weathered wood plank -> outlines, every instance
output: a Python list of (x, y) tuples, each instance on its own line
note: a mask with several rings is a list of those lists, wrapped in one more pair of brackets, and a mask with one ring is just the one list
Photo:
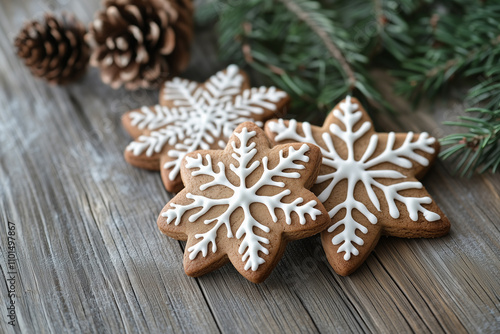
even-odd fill
[[(197, 279), (186, 277), (182, 269), (183, 244), (159, 234), (155, 222), (158, 213), (171, 196), (164, 191), (158, 174), (133, 168), (124, 162), (121, 152), (130, 139), (120, 125), (120, 116), (127, 110), (156, 102), (158, 93), (149, 91), (115, 91), (100, 83), (97, 71), (91, 70), (79, 83), (66, 87), (53, 87), (32, 78), (15, 56), (11, 46), (14, 35), (24, 20), (56, 8), (59, 1), (2, 2), (0, 13), (0, 217), (0, 269), (6, 278), (6, 243), (7, 221), (15, 222), (19, 274), (16, 283), (17, 327), (8, 326), (3, 308), (0, 332), (11, 333), (106, 332), (113, 333), (136, 332), (318, 332), (355, 333), (374, 332), (491, 333), (500, 331), (500, 227), (500, 181), (497, 175), (484, 174), (467, 180), (450, 176), (448, 163), (438, 163), (422, 182), (453, 223), (450, 236), (433, 240), (408, 240), (384, 238), (364, 265), (350, 277), (340, 277), (328, 266), (318, 237), (291, 243), (282, 260), (267, 281), (260, 285), (251, 284), (229, 266)], [(458, 103), (441, 101), (429, 113), (424, 107), (412, 114), (401, 100), (391, 97), (401, 113), (397, 119), (384, 114), (375, 116), (380, 130), (425, 131), (440, 137), (449, 130), (439, 123), (463, 108)], [(193, 59), (185, 77), (202, 80), (222, 67), (217, 58), (213, 33), (200, 28), (193, 49)], [(99, 0), (86, 1), (66, 1), (64, 7), (88, 22), (99, 5)], [(384, 86), (387, 91), (391, 82), (377, 72)], [(0, 298), (7, 303), (6, 289), (1, 287)]]
[[(113, 91), (100, 83), (94, 71), (81, 82), (66, 88), (50, 87), (32, 78), (10, 52), (1, 52), (9, 66), (2, 66), (3, 90), (0, 96), (4, 109), (1, 114), (2, 133), (7, 139), (2, 148), (2, 222), (13, 221), (17, 225), (19, 266), (17, 310), (19, 324), (15, 329), (30, 332), (58, 332), (62, 330), (80, 332), (146, 332), (153, 331), (198, 332), (204, 330), (217, 331), (217, 326), (196, 281), (185, 276), (177, 267), (181, 266), (178, 242), (165, 243), (153, 223), (157, 212), (169, 198), (157, 181), (157, 175), (144, 173), (123, 163), (122, 150), (128, 140), (119, 126), (119, 118), (125, 103), (146, 103), (154, 94), (139, 93), (130, 95), (123, 91)], [(10, 17), (31, 17), (34, 13), (13, 5), (3, 11), (2, 35), (11, 37)], [(11, 51), (10, 38), (1, 40), (3, 50)], [(2, 321), (2, 332), (14, 329)], [(151, 183), (141, 186), (143, 177), (150, 177)], [(144, 196), (153, 192), (157, 196)], [(77, 11), (79, 2), (74, 2)]]

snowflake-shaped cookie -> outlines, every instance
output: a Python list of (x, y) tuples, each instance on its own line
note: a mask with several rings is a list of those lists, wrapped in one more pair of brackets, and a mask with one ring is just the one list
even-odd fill
[(160, 95), (160, 105), (145, 107), (126, 113), (122, 120), (126, 129), (136, 139), (125, 149), (125, 159), (134, 166), (154, 170), (161, 170), (162, 181), (168, 191), (177, 192), (183, 187), (179, 172), (183, 157), (188, 153), (200, 149), (222, 149), (236, 127), (243, 122), (252, 121), (262, 126), (262, 122), (278, 113), (284, 113), (289, 100), (287, 93), (271, 87), (250, 88), (248, 76), (235, 65), (231, 65), (226, 69), (217, 73), (202, 84), (179, 78), (175, 78), (165, 83)]
[(313, 185), (321, 164), (320, 150), (312, 144), (298, 143), (281, 145), (272, 148), (263, 131), (255, 123), (245, 122), (236, 129), (225, 150), (205, 150), (187, 154), (180, 171), (186, 187), (166, 205), (158, 219), (158, 226), (163, 233), (179, 240), (187, 240), (184, 261), (185, 272), (192, 277), (202, 275), (230, 261), (241, 274), (252, 282), (261, 282), (269, 275), (283, 253), (287, 242), (316, 234), (325, 229), (330, 221), (327, 212), (313, 193), (307, 189)]
[(272, 120), (266, 124), (266, 132), (276, 143), (297, 142), (313, 143), (319, 146), (323, 156), (321, 169), (315, 185), (312, 189), (329, 212), (331, 226), (322, 233), (322, 243), (330, 263), (338, 274), (347, 275), (354, 271), (366, 258), (375, 246), (380, 236), (385, 235), (410, 238), (417, 237), (436, 237), (444, 235), (449, 231), (449, 221), (434, 202), (417, 178), (422, 177), (438, 153), (439, 145), (437, 141), (426, 133), (416, 134), (410, 133), (376, 133), (368, 115), (355, 98), (348, 97), (335, 107), (321, 128), (294, 121)]

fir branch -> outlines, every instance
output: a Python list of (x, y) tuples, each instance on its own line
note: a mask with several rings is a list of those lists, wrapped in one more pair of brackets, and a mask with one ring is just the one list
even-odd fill
[(395, 72), (401, 79), (398, 89), (402, 94), (410, 98), (416, 103), (424, 96), (435, 97), (453, 80), (466, 78), (479, 80), (479, 83), (469, 89), (464, 101), (467, 105), (483, 107), (468, 109), (468, 112), (481, 112), (478, 117), (460, 117), (458, 122), (443, 123), (468, 129), (468, 133), (456, 133), (442, 139), (442, 144), (448, 147), (440, 154), (443, 159), (453, 159), (455, 163), (455, 172), (469, 176), (475, 171), (482, 172), (488, 170), (497, 171), (500, 160), (500, 121), (499, 117), (500, 101), (500, 70), (497, 65), (500, 61), (500, 5), (493, 2), (472, 2), (455, 0), (445, 4), (441, 3), (426, 13), (419, 21), (424, 28), (415, 30), (414, 40), (419, 41), (420, 46), (415, 48), (413, 55), (406, 61), (402, 63), (402, 69)]
[(410, 26), (408, 22), (410, 17), (422, 6), (425, 0), (401, 0), (397, 1), (377, 0), (338, 0), (335, 4), (335, 8), (339, 14), (338, 17), (342, 22), (343, 27), (350, 32), (353, 38), (353, 42), (359, 45), (365, 55), (369, 55), (370, 59), (373, 59), (381, 53), (388, 53), (391, 57), (385, 56), (378, 60), (386, 60), (389, 65), (394, 63), (392, 57), (399, 60), (406, 59), (409, 53), (411, 53), (414, 43), (413, 38), (409, 30)]
[(237, 6), (229, 6), (222, 0), (213, 0), (209, 3), (218, 9), (219, 15), (218, 19), (219, 45), (223, 57), (237, 63), (246, 63), (269, 78), (274, 85), (292, 94), (292, 107), (296, 110), (303, 110), (302, 117), (327, 113), (335, 103), (347, 94), (354, 94), (373, 105), (389, 107), (374, 85), (366, 69), (368, 59), (360, 46), (352, 42), (350, 32), (344, 27), (331, 6), (325, 8), (322, 1), (300, 0), (250, 0), (242, 2)]
[(338, 61), (344, 72), (347, 75), (349, 84), (349, 90), (353, 90), (357, 82), (354, 72), (351, 67), (347, 62), (344, 56), (340, 50), (335, 44), (332, 39), (333, 32), (329, 31), (331, 26), (328, 23), (322, 26), (319, 24), (322, 22), (327, 22), (326, 18), (320, 17), (313, 19), (311, 15), (319, 15), (319, 13), (311, 13), (307, 11), (307, 6), (300, 7), (301, 1), (293, 0), (278, 0), (281, 2), (301, 20), (309, 26), (319, 37), (332, 56)]
[(492, 5), (487, 2), (464, 2), (459, 11), (452, 11), (453, 7), (448, 5), (446, 13), (437, 13), (443, 9), (439, 4), (414, 23), (416, 27), (413, 37), (418, 46), (414, 48), (413, 54), (401, 64), (402, 68), (393, 72), (402, 79), (396, 90), (417, 103), (423, 96), (434, 97), (453, 79), (477, 76), (489, 77), (485, 70), (492, 68), (491, 64), (500, 63), (500, 5)]
[[(468, 92), (466, 100), (472, 105), (482, 105), (486, 109), (495, 109), (500, 108), (500, 75), (494, 75), (487, 78), (481, 77), (479, 83), (471, 88)], [(495, 70), (499, 70), (498, 66), (494, 66), (490, 69), (490, 73)], [(483, 72), (486, 76), (489, 74), (486, 68)]]
[(368, 66), (375, 64), (390, 68), (400, 80), (396, 90), (416, 103), (421, 97), (434, 97), (455, 79), (467, 78), (480, 81), (470, 89), (464, 102), (470, 105), (483, 107), (480, 117), (461, 117), (458, 122), (448, 123), (469, 129), (466, 133), (453, 134), (443, 139), (442, 144), (449, 147), (442, 154), (442, 158), (457, 158), (457, 169), (464, 175), (470, 175), (471, 171), (498, 170), (500, 144), (498, 140), (498, 111), (500, 107), (500, 45), (500, 5), (495, 1), (445, 0), (334, 0), (244, 0), (237, 3), (223, 0), (207, 0), (210, 8), (198, 7), (199, 21), (209, 22), (208, 18), (217, 19), (219, 45), (222, 55), (231, 62), (246, 63), (267, 77), (272, 83), (292, 95), (292, 108), (300, 113), (295, 116), (303, 120), (329, 112), (333, 104), (348, 94), (353, 94), (372, 105), (390, 108), (382, 97), (368, 72)]
[(462, 176), (470, 176), (476, 171), (482, 173), (489, 169), (493, 172), (499, 171), (500, 161), (500, 109), (496, 110), (492, 110), (480, 108), (474, 108), (466, 110), (469, 112), (480, 112), (482, 117), (471, 117), (461, 116), (459, 122), (445, 122), (444, 125), (457, 126), (468, 129), (468, 133), (461, 133), (449, 135), (441, 139), (441, 144), (449, 147), (440, 153), (441, 159), (447, 159), (451, 158), (456, 164), (454, 171)]

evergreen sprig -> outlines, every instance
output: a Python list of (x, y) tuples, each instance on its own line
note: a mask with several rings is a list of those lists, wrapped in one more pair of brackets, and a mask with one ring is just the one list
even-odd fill
[[(412, 34), (415, 45), (414, 50), (401, 64), (401, 69), (393, 72), (402, 79), (397, 90), (404, 95), (416, 101), (424, 96), (434, 97), (453, 80), (459, 78), (478, 77), (483, 78), (483, 84), (476, 88), (485, 88), (484, 85), (500, 73), (500, 69), (496, 65), (500, 60), (500, 4), (489, 5), (489, 2), (471, 1), (449, 1), (445, 2), (439, 2), (433, 6), (415, 22)], [(472, 102), (477, 103), (487, 99), (486, 97), (479, 96)], [(451, 5), (445, 6), (447, 2), (455, 5)]]
[(364, 55), (363, 46), (352, 42), (350, 33), (343, 23), (337, 12), (324, 6), (327, 1), (295, 0), (258, 0), (230, 1), (214, 0), (209, 2), (200, 10), (203, 19), (207, 21), (207, 13), (216, 13), (218, 17), (218, 36), (220, 49), (224, 57), (238, 63), (246, 63), (268, 77), (279, 87), (291, 93), (297, 103), (294, 109), (303, 110), (307, 113), (315, 111), (328, 112), (335, 101), (348, 94), (359, 94), (373, 104), (383, 104), (387, 105), (374, 85), (367, 71), (368, 57)]
[(301, 112), (298, 118), (307, 119), (315, 112), (327, 113), (335, 103), (347, 94), (352, 94), (376, 107), (390, 108), (375, 86), (368, 70), (373, 65), (389, 67), (400, 80), (396, 90), (416, 103), (423, 97), (435, 97), (455, 79), (465, 78), (479, 82), (470, 89), (465, 102), (472, 106), (482, 106), (471, 110), (481, 115), (462, 117), (459, 122), (445, 123), (467, 128), (469, 132), (450, 135), (442, 140), (442, 144), (450, 146), (441, 154), (442, 158), (457, 157), (457, 169), (464, 175), (470, 175), (472, 171), (497, 170), (500, 163), (500, 137), (498, 129), (500, 102), (500, 40), (500, 4), (496, 1), (444, 0), (438, 1), (420, 0), (208, 0), (198, 10), (198, 22), (216, 20), (220, 51), (226, 59), (242, 64), (246, 63), (269, 78), (274, 84), (290, 93), (295, 101), (294, 109)]
[(468, 132), (449, 135), (445, 137), (441, 140), (441, 144), (451, 146), (441, 152), (440, 156), (444, 159), (451, 158), (456, 161), (455, 172), (459, 172), (463, 176), (471, 176), (474, 171), (478, 171), (481, 173), (489, 169), (495, 172), (499, 170), (500, 162), (500, 110), (492, 110), (481, 108), (473, 108), (466, 111), (471, 112), (479, 112), (484, 117), (473, 117), (463, 116), (459, 117), (460, 122), (445, 122), (446, 125), (462, 127), (468, 129)]
[(416, 102), (424, 96), (433, 98), (458, 79), (477, 80), (477, 84), (470, 88), (464, 101), (468, 105), (481, 107), (467, 109), (468, 112), (477, 113), (478, 117), (464, 116), (459, 118), (460, 122), (447, 122), (443, 124), (467, 128), (468, 132), (449, 135), (441, 140), (442, 144), (449, 147), (440, 154), (443, 159), (455, 158), (455, 171), (463, 175), (471, 176), (474, 171), (483, 172), (489, 169), (496, 172), (500, 163), (500, 65), (500, 5), (493, 1), (476, 2), (476, 1), (441, 1), (429, 8), (415, 26), (413, 37), (417, 45), (409, 58), (401, 63), (401, 69), (395, 72), (402, 80), (397, 88), (399, 92)]

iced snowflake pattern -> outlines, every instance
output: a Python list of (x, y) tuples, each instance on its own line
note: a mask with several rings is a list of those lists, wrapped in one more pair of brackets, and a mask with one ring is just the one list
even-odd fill
[[(432, 145), (436, 141), (426, 133), (421, 133), (414, 142), (414, 133), (409, 132), (401, 146), (395, 148), (396, 135), (392, 132), (388, 134), (386, 146), (381, 154), (373, 156), (379, 144), (379, 136), (375, 133), (370, 136), (369, 142), (359, 161), (355, 159), (355, 142), (372, 129), (372, 124), (367, 121), (357, 127), (363, 115), (358, 104), (351, 102), (351, 98), (347, 97), (345, 101), (339, 104), (339, 109), (334, 109), (333, 114), (346, 129), (343, 129), (336, 124), (330, 124), (329, 132), (324, 132), (322, 136), (323, 145), (319, 145), (314, 137), (309, 123), (302, 123), (302, 135), (297, 134), (297, 123), (294, 119), (287, 124), (282, 120), (269, 122), (269, 129), (276, 134), (275, 141), (291, 140), (316, 144), (320, 147), (323, 157), (323, 165), (333, 168), (333, 172), (318, 176), (316, 184), (327, 182), (326, 188), (318, 195), (318, 199), (323, 202), (329, 199), (337, 185), (343, 180), (347, 180), (347, 191), (345, 200), (329, 210), (330, 219), (345, 208), (345, 216), (340, 220), (329, 227), (328, 232), (334, 232), (340, 225), (344, 227), (343, 231), (333, 236), (331, 241), (335, 245), (342, 244), (338, 249), (338, 253), (345, 252), (343, 259), (347, 261), (353, 256), (359, 255), (359, 250), (355, 247), (364, 245), (364, 240), (356, 235), (357, 229), (365, 235), (369, 230), (354, 219), (353, 213), (356, 209), (372, 224), (377, 224), (377, 218), (367, 207), (364, 203), (355, 197), (355, 186), (361, 182), (373, 206), (380, 212), (380, 202), (374, 190), (376, 188), (383, 192), (391, 218), (399, 218), (400, 213), (396, 205), (396, 201), (403, 203), (407, 210), (412, 221), (417, 221), (420, 212), (427, 221), (432, 222), (440, 219), (440, 215), (430, 211), (422, 205), (432, 203), (431, 197), (406, 197), (398, 192), (410, 189), (423, 189), (422, 183), (415, 181), (404, 181), (405, 175), (396, 170), (390, 170), (372, 169), (386, 162), (409, 170), (413, 165), (412, 160), (423, 166), (428, 166), (429, 160), (417, 152), (419, 150), (431, 154), (435, 151)], [(337, 153), (336, 146), (339, 140), (344, 143), (347, 149), (347, 155), (344, 159)], [(381, 178), (400, 181), (387, 186), (376, 180)]]
[[(269, 169), (269, 160), (266, 155), (259, 160), (253, 158), (257, 155), (256, 143), (249, 141), (256, 135), (256, 131), (248, 131), (247, 127), (242, 127), (240, 132), (235, 132), (235, 136), (239, 141), (239, 147), (234, 139), (230, 143), (233, 152), (231, 155), (235, 163), (229, 164), (229, 172), (221, 161), (217, 163), (218, 172), (215, 172), (211, 156), (207, 154), (204, 158), (201, 154), (186, 157), (186, 167), (190, 172), (192, 176), (209, 176), (214, 179), (198, 187), (202, 194), (187, 193), (186, 197), (193, 201), (187, 205), (171, 204), (169, 209), (160, 215), (166, 219), (167, 224), (174, 222), (177, 226), (188, 210), (199, 209), (196, 213), (191, 214), (188, 220), (190, 223), (212, 225), (209, 231), (194, 236), (199, 242), (188, 248), (189, 259), (193, 260), (200, 254), (206, 258), (210, 248), (213, 253), (217, 252), (217, 234), (220, 227), (225, 226), (227, 231), (227, 238), (236, 238), (241, 241), (238, 252), (242, 255), (241, 259), (245, 264), (243, 269), (256, 271), (265, 261), (259, 253), (270, 254), (267, 247), (270, 241), (266, 237), (257, 235), (254, 229), (268, 233), (272, 230), (254, 217), (250, 209), (251, 204), (260, 203), (266, 207), (275, 224), (278, 220), (275, 210), (282, 210), (286, 218), (286, 224), (292, 224), (291, 214), (296, 213), (302, 226), (307, 222), (306, 214), (314, 221), (322, 212), (314, 207), (319, 203), (313, 200), (303, 203), (304, 199), (299, 197), (289, 203), (282, 202), (283, 198), (291, 194), (285, 183), (276, 181), (272, 178), (279, 177), (290, 179), (296, 179), (300, 177), (300, 173), (293, 170), (301, 170), (306, 168), (309, 158), (306, 154), (311, 148), (306, 144), (302, 144), (298, 150), (291, 146), (285, 151), (279, 150), (279, 161), (275, 167)], [(204, 196), (203, 192), (214, 186), (222, 186), (232, 191), (232, 196), (225, 198), (211, 198)], [(243, 211), (243, 220), (234, 234), (230, 218), (233, 213), (240, 207)], [(202, 221), (198, 220), (213, 208), (219, 206), (227, 206), (226, 210), (219, 216), (215, 218)], [(278, 188), (287, 188), (274, 195), (270, 196), (258, 194), (259, 190), (269, 186)], [(246, 179), (262, 165), (262, 175), (254, 184), (249, 185)], [(238, 182), (231, 182), (226, 175), (232, 172), (238, 177)]]
[[(198, 149), (221, 148), (225, 147), (227, 140), (238, 125), (246, 121), (255, 121), (255, 115), (263, 115), (266, 110), (275, 111), (277, 103), (287, 97), (286, 93), (273, 87), (250, 88), (242, 91), (241, 87), (245, 80), (236, 65), (230, 65), (226, 70), (219, 72), (202, 85), (185, 79), (175, 78), (165, 83), (164, 94), (164, 99), (173, 101), (174, 107), (159, 105), (150, 108), (145, 106), (138, 111), (130, 113), (131, 124), (141, 130), (147, 130), (151, 132), (140, 136), (125, 149), (132, 152), (136, 156), (143, 154), (149, 157), (162, 151), (166, 144), (171, 146), (167, 153), (172, 159), (164, 164), (163, 168), (170, 169), (168, 178), (172, 181), (178, 176), (182, 159), (188, 153)], [(258, 125), (262, 126), (262, 122), (256, 121)]]

